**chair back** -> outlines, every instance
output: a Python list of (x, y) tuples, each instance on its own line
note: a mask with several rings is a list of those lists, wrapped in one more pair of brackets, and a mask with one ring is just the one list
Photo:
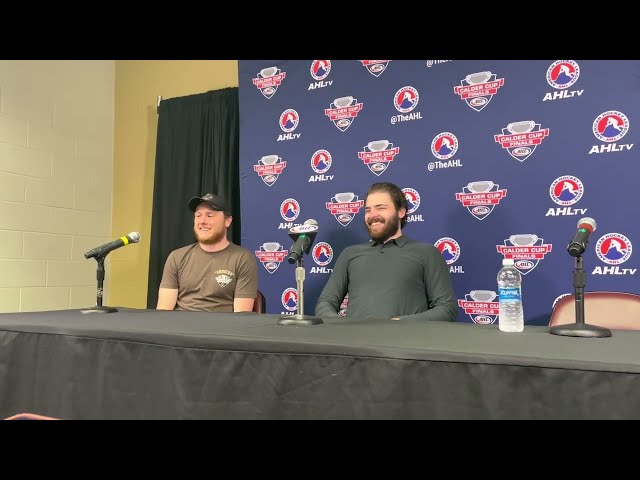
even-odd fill
[[(630, 293), (598, 291), (599, 292), (585, 292), (584, 301), (585, 323), (615, 330), (640, 330), (640, 295)], [(575, 311), (575, 296), (571, 294), (560, 299), (556, 304), (551, 315), (549, 326), (572, 324), (576, 322)]]
[(264, 296), (260, 290), (259, 291), (258, 289), (256, 298), (254, 303), (253, 312), (258, 313), (266, 313), (266, 300)]

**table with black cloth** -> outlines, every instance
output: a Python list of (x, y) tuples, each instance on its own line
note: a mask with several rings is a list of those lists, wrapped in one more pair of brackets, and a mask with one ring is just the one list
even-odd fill
[(614, 331), (611, 338), (581, 338), (550, 335), (548, 327), (526, 326), (523, 333), (502, 333), (496, 325), (363, 319), (325, 318), (323, 324), (312, 326), (278, 325), (279, 315), (248, 313), (235, 314), (123, 309), (111, 314), (82, 314), (80, 310), (0, 314), (0, 418), (24, 412), (69, 419), (640, 419), (640, 331)]

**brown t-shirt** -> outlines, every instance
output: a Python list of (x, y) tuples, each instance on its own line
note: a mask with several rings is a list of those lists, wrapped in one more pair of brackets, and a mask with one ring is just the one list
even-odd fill
[(223, 250), (215, 252), (206, 252), (196, 243), (191, 245), (177, 249), (170, 253), (165, 264), (160, 288), (178, 289), (178, 296), (176, 310), (190, 310), (228, 312), (233, 312), (233, 301), (235, 297), (244, 298), (255, 298), (257, 294), (258, 279), (257, 262), (256, 257), (248, 250), (235, 244), (231, 243)]

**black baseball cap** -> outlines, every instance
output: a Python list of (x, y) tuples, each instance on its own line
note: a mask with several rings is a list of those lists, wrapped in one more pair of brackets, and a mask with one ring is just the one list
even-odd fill
[(200, 197), (194, 197), (190, 200), (188, 204), (188, 208), (193, 212), (195, 212), (196, 208), (199, 204), (203, 202), (209, 205), (213, 209), (217, 211), (222, 211), (227, 215), (231, 215), (230, 210), (226, 201), (223, 197), (214, 194), (208, 193)]

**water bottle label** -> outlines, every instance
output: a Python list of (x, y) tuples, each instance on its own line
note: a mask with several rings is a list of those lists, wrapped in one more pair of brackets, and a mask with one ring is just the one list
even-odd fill
[(509, 301), (521, 301), (521, 289), (517, 287), (503, 287), (499, 289), (499, 299)]

